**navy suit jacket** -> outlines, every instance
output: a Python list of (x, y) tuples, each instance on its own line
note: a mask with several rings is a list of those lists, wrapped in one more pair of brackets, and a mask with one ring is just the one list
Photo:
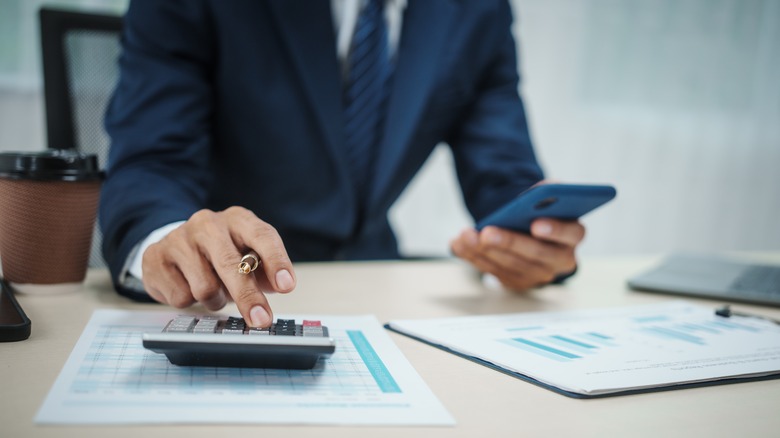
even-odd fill
[[(533, 152), (518, 87), (516, 51), (511, 29), (512, 15), (506, 0), (411, 0), (405, 10), (383, 138), (367, 205), (360, 212), (345, 160), (342, 106), (342, 82), (329, 1), (251, 0), (133, 0), (125, 17), (119, 82), (107, 112), (106, 127), (112, 142), (100, 207), (105, 256), (115, 280), (132, 249), (152, 231), (168, 223), (185, 219), (201, 208), (220, 210), (236, 204), (247, 208), (278, 230), (293, 261), (397, 258), (399, 253), (386, 213), (438, 143), (450, 144), (466, 206), (476, 220), (486, 215), (543, 177)], [(420, 227), (435, 227), (421, 218)]]

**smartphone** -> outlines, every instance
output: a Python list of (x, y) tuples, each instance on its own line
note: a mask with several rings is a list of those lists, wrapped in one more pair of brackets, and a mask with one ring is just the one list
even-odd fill
[(555, 184), (543, 184), (529, 188), (508, 203), (477, 223), (476, 229), (480, 230), (487, 226), (495, 226), (515, 231), (528, 233), (532, 222), (538, 218), (544, 217), (565, 220), (575, 220), (589, 212), (613, 199), (616, 195), (616, 189), (611, 185)]
[(3, 279), (0, 283), (0, 342), (19, 341), (27, 339), (30, 335), (31, 331), (31, 322), (22, 309), (14, 297), (12, 287)]

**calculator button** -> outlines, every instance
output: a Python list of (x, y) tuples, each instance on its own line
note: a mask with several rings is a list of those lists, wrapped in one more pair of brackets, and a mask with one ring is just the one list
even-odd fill
[(321, 327), (316, 327), (318, 328), (304, 328), (302, 334), (302, 336), (307, 337), (312, 337), (310, 336), (318, 337), (322, 337), (324, 333)]
[(315, 320), (304, 320), (302, 324), (302, 336), (307, 337), (312, 337), (310, 336), (318, 337), (322, 337), (324, 334), (322, 326), (321, 321)]
[(244, 334), (244, 333), (243, 329), (237, 329), (223, 328), (223, 331), (222, 329), (221, 334), (227, 334), (231, 335), (233, 334), (240, 335)]
[(275, 325), (276, 330), (284, 330), (293, 329), (294, 331), (295, 325), (295, 320), (292, 320), (278, 319)]
[(278, 336), (295, 336), (295, 328), (296, 330), (295, 320), (287, 319), (278, 319), (276, 323), (273, 328), (274, 330), (274, 334)]
[(223, 334), (243, 334), (246, 327), (245, 321), (241, 318), (229, 317), (225, 322), (221, 332)]
[(193, 333), (212, 333), (216, 332), (217, 327), (219, 320), (219, 318), (215, 316), (203, 316), (196, 324), (192, 330)]
[(164, 331), (166, 332), (181, 333), (185, 333), (190, 331), (196, 322), (196, 318), (192, 316), (181, 315), (172, 320), (171, 321)]
[(270, 328), (258, 328), (252, 327), (247, 330), (247, 334), (250, 335), (270, 335)]
[(280, 336), (295, 336), (295, 329), (293, 328), (283, 328), (281, 329), (277, 327), (276, 332), (275, 330), (275, 335)]

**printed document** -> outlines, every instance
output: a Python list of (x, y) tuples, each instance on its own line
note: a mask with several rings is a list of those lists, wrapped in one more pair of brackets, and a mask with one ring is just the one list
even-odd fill
[(168, 312), (145, 312), (98, 310), (93, 315), (35, 419), (38, 424), (148, 424), (180, 423), (391, 425), (453, 425), (454, 421), (373, 316), (280, 315), (281, 319), (320, 319), (336, 342), (336, 352), (327, 359), (321, 358), (313, 370), (296, 370), (198, 367), (181, 367), (170, 364), (165, 356), (142, 348), (143, 332), (158, 332), (177, 314)]
[(712, 383), (729, 379), (752, 379), (780, 377), (780, 326), (769, 321), (747, 317), (719, 317), (710, 309), (676, 301), (658, 305), (611, 309), (545, 313), (533, 313), (392, 321), (386, 327), (569, 396), (582, 397), (638, 392), (675, 386)]

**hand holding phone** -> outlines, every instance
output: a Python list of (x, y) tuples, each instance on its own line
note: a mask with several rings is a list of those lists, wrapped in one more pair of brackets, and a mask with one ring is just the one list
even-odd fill
[(532, 222), (536, 219), (544, 217), (565, 220), (575, 220), (598, 207), (608, 202), (616, 196), (616, 189), (609, 185), (555, 184), (542, 184), (528, 189), (496, 211), (477, 223), (476, 228), (480, 230), (487, 226), (494, 226), (520, 232), (528, 233)]

